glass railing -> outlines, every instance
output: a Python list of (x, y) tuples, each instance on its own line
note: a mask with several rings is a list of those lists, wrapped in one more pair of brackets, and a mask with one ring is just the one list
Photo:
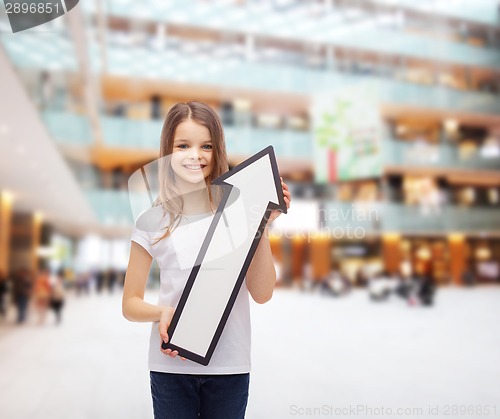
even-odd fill
[[(392, 203), (375, 203), (355, 204), (347, 202), (328, 201), (323, 205), (321, 218), (325, 222), (318, 229), (329, 233), (336, 238), (362, 238), (366, 235), (385, 233), (423, 233), (427, 234), (459, 232), (468, 233), (480, 233), (500, 229), (500, 212), (498, 208), (469, 208), (449, 205), (445, 205), (438, 209)], [(85, 192), (101, 223), (108, 226), (127, 226), (133, 223), (128, 192), (124, 190), (110, 190), (97, 189)]]
[(159, 149), (160, 141), (160, 137), (163, 121), (159, 120), (135, 120), (122, 117), (101, 116), (100, 121), (101, 127), (105, 141), (107, 146), (117, 147), (134, 148)]
[[(498, 115), (500, 111), (500, 96), (492, 93), (454, 90), (446, 87), (434, 85), (419, 85), (408, 82), (383, 78), (374, 72), (365, 72), (361, 74), (342, 73), (332, 70), (304, 68), (277, 62), (272, 63), (249, 62), (241, 58), (213, 57), (208, 54), (202, 55), (182, 53), (174, 50), (157, 50), (144, 47), (128, 47), (110, 46), (107, 50), (107, 60), (106, 71), (111, 75), (146, 78), (167, 81), (175, 83), (186, 83), (206, 85), (218, 88), (233, 88), (302, 94), (312, 97), (326, 91), (346, 90), (350, 85), (358, 86), (363, 82), (378, 95), (380, 101), (384, 103), (400, 104), (435, 109)], [(14, 42), (12, 37), (1, 37), (5, 47), (14, 66), (44, 70), (75, 71), (77, 66), (72, 45), (67, 39), (51, 39), (49, 43), (44, 37), (22, 36), (22, 42)], [(95, 41), (90, 43), (92, 69), (96, 72), (101, 70), (101, 50)]]
[(133, 224), (133, 219), (130, 207), (130, 203), (128, 191), (124, 190), (115, 190), (93, 189), (85, 192), (85, 193), (101, 224), (105, 226), (129, 226)]
[(0, 36), (0, 46), (2, 45), (12, 61), (18, 68), (39, 68), (54, 72), (67, 70), (72, 71), (76, 71), (78, 67), (75, 47), (70, 36), (63, 30), (50, 30), (38, 32), (23, 32), (22, 35), (8, 35)]
[(434, 167), (462, 169), (500, 170), (500, 153), (496, 156), (488, 157), (480, 155), (480, 151), (474, 155), (466, 157), (460, 156), (459, 149), (456, 145), (445, 143), (441, 143), (437, 145), (433, 145), (423, 142), (417, 142), (403, 141), (391, 139), (382, 142), (383, 157), (386, 164), (417, 167)]
[[(317, 70), (275, 63), (267, 63), (250, 62), (237, 58), (215, 58), (204, 55), (190, 55), (171, 50), (163, 51), (156, 51), (145, 48), (121, 47), (108, 48), (107, 72), (123, 76), (168, 80), (172, 82), (211, 85), (218, 88), (224, 87), (304, 94), (312, 97), (327, 91), (346, 91), (348, 87), (364, 85), (376, 94), (381, 102), (424, 107), (428, 109), (452, 110), (466, 112), (493, 114), (500, 114), (500, 96), (489, 93), (453, 90), (442, 86), (426, 85), (418, 85), (396, 80), (385, 79), (373, 74), (354, 75), (325, 70)], [(98, 47), (93, 45), (94, 67), (98, 70), (100, 57)]]
[(50, 133), (56, 142), (67, 145), (91, 145), (92, 141), (92, 133), (90, 121), (87, 116), (64, 111), (43, 111), (42, 117)]
[[(457, 147), (452, 144), (429, 145), (424, 143), (384, 139), (382, 143), (382, 158), (385, 165), (401, 165), (415, 167), (433, 167), (490, 170), (500, 169), (500, 156), (487, 158), (477, 155), (465, 159), (460, 157)], [(252, 155), (270, 144), (274, 146), (276, 154), (281, 158), (291, 158), (313, 160), (314, 139), (312, 132), (259, 128), (240, 126), (225, 126), (224, 129), (228, 152), (235, 155)], [(100, 120), (105, 143), (108, 147), (136, 148), (158, 150), (160, 142), (160, 135), (163, 122), (159, 120), (135, 120), (122, 117), (101, 116)], [(59, 143), (73, 145), (90, 145), (92, 141), (90, 123), (87, 117), (67, 112), (47, 111), (42, 114), (46, 124), (54, 139)]]
[(437, 207), (414, 206), (392, 203), (364, 203), (355, 204), (347, 202), (335, 202), (331, 201), (325, 203), (323, 219), (325, 220), (323, 229), (330, 232), (334, 237), (343, 238), (360, 238), (364, 235), (383, 233), (426, 233), (424, 234), (457, 232), (470, 233), (481, 233), (500, 229), (500, 212), (498, 207), (484, 208), (470, 208), (448, 205)]
[[(227, 126), (224, 128), (227, 148), (231, 154), (240, 155), (251, 155), (271, 144), (274, 146), (276, 154), (282, 157), (288, 157), (306, 159), (312, 159), (313, 144), (310, 132), (274, 129)], [(101, 116), (100, 121), (106, 147), (136, 148), (158, 150), (160, 143), (160, 137), (163, 121), (157, 120), (134, 120), (121, 117)], [(46, 111), (43, 115), (43, 119), (56, 142), (73, 145), (90, 145), (92, 141), (89, 121), (87, 117), (66, 112)]]
[[(251, 5), (247, 7), (226, 2), (212, 2), (204, 4), (198, 1), (190, 0), (168, 4), (168, 2), (153, 3), (147, 8), (132, 1), (108, 1), (110, 15), (136, 20), (139, 12), (141, 18), (154, 21), (160, 20), (166, 24), (184, 25), (233, 33), (246, 33), (279, 38), (294, 42), (324, 43), (367, 51), (415, 57), (478, 66), (500, 66), (500, 56), (495, 49), (477, 47), (406, 33), (404, 23), (397, 24), (395, 13), (378, 14), (355, 7), (329, 11), (321, 10), (314, 16), (309, 7), (298, 2), (282, 11), (274, 9), (271, 2), (267, 5)], [(475, 7), (466, 7), (457, 15), (467, 19), (490, 11), (494, 18), (498, 13), (495, 6), (487, 8)], [(457, 9), (454, 5), (436, 10), (441, 13), (447, 9)], [(86, 7), (90, 12), (93, 8), (92, 2), (88, 2)], [(348, 13), (357, 13), (356, 18), (348, 18)]]
[[(306, 132), (296, 132), (289, 130), (284, 130), (244, 127), (225, 126), (224, 129), (227, 148), (232, 154), (252, 155), (270, 144), (274, 145), (276, 153), (283, 157), (293, 157), (312, 158), (312, 144), (310, 134)], [(163, 121), (140, 121), (117, 117), (104, 116), (100, 118), (106, 144), (112, 146), (159, 149), (160, 137)]]

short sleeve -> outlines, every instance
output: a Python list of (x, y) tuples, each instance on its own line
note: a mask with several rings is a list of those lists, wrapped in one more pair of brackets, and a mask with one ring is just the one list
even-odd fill
[(131, 237), (131, 241), (135, 242), (145, 249), (148, 253), (149, 255), (153, 257), (152, 253), (151, 234), (151, 233), (138, 229), (134, 224)]

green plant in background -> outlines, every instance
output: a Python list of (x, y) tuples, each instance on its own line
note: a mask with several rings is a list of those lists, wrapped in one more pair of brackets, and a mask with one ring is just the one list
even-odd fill
[(376, 176), (381, 173), (380, 137), (380, 123), (379, 104), (376, 100), (376, 93), (368, 86), (363, 86), (328, 95), (324, 94), (318, 96), (315, 109), (316, 115), (314, 134), (316, 148), (315, 155), (318, 163), (317, 172), (317, 181), (322, 182), (327, 181), (332, 183), (341, 180), (356, 179)]
[(321, 118), (321, 122), (315, 132), (318, 144), (322, 147), (325, 147), (335, 151), (339, 150), (341, 144), (352, 144), (353, 140), (350, 131), (350, 124), (347, 117), (348, 110), (352, 105), (350, 101), (338, 99), (334, 103), (333, 112), (324, 112)]

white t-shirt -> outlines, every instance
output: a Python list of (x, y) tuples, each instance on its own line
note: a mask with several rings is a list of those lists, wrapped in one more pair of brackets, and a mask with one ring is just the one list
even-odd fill
[[(171, 235), (154, 244), (157, 239), (163, 234), (154, 227), (155, 221), (149, 225), (138, 223), (143, 230), (134, 225), (131, 240), (143, 247), (158, 263), (160, 270), (160, 287), (158, 305), (177, 307), (179, 300), (213, 217), (212, 213), (193, 216), (184, 216), (179, 226), (175, 228)], [(190, 374), (234, 374), (250, 372), (250, 323), (248, 290), (244, 281), (216, 348), (208, 365), (204, 366), (189, 360), (182, 361), (179, 357), (172, 358), (160, 351), (161, 342), (159, 332), (159, 322), (153, 323), (150, 337), (149, 360), (148, 366), (151, 371)], [(158, 218), (158, 214), (162, 211), (161, 207), (154, 207), (148, 212), (157, 214), (149, 219)], [(163, 227), (167, 224), (165, 216), (159, 224)]]

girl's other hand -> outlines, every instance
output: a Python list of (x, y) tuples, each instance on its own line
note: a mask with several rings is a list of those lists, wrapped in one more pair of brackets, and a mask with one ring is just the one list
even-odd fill
[[(286, 204), (287, 210), (289, 209), (291, 200), (291, 195), (289, 191), (288, 187), (285, 182), (284, 182), (282, 177), (280, 177), (281, 183), (282, 189), (283, 187), (284, 200)], [(267, 224), (269, 225), (271, 223), (280, 215), (282, 214), (282, 212), (278, 210), (273, 210), (271, 213)]]
[[(171, 357), (174, 358), (178, 355), (178, 351), (169, 349), (163, 349), (161, 346), (163, 342), (168, 343), (169, 339), (167, 332), (169, 326), (171, 321), (174, 314), (174, 307), (165, 307), (160, 318), (159, 331), (161, 339), (160, 348), (162, 353)], [(185, 358), (181, 357), (182, 360), (185, 360)]]

